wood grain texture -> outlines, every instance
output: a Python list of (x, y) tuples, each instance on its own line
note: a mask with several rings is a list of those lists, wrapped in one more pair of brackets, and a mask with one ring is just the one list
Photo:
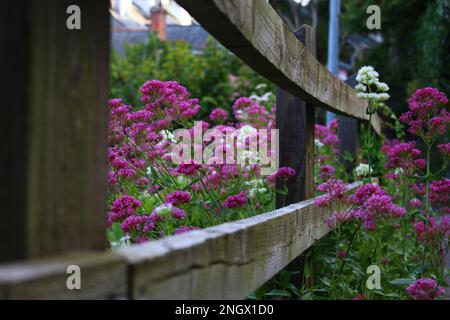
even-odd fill
[[(91, 253), (75, 253), (70, 255), (12, 264), (0, 265), (0, 300), (9, 299), (119, 299), (127, 297), (127, 267), (120, 257), (111, 253), (107, 254)], [(67, 279), (70, 275), (66, 273), (67, 267), (71, 265), (76, 265), (80, 267), (81, 273), (81, 290), (69, 290), (66, 285)]]
[[(9, 146), (4, 172), (8, 170), (6, 181), (2, 181), (2, 188), (9, 199), (1, 211), (1, 221), (0, 261), (12, 261), (65, 253), (69, 250), (101, 250), (105, 248), (107, 171), (107, 137), (109, 81), (109, 0), (49, 0), (44, 4), (38, 0), (23, 1), (9, 1), (11, 10), (4, 10), (6, 15), (10, 11), (15, 22), (9, 26), (10, 19), (0, 21), (6, 32), (2, 32), (2, 39), (16, 39), (11, 43), (24, 44), (2, 53), (2, 63), (11, 64), (7, 69), (6, 78), (11, 75), (13, 90), (7, 93), (6, 100), (11, 113), (9, 131), (3, 136), (5, 140), (15, 142), (17, 146)], [(67, 30), (66, 21), (69, 16), (66, 12), (67, 7), (75, 4), (81, 8), (81, 30)], [(17, 182), (6, 183), (17, 178)]]
[[(318, 61), (290, 31), (288, 27), (266, 0), (203, 0), (200, 6), (198, 0), (178, 0), (177, 2), (182, 6), (209, 32), (226, 47), (233, 52), (257, 72), (269, 79), (278, 86), (307, 102), (326, 109), (335, 113), (345, 115), (364, 120), (370, 119), (365, 113), (366, 104), (358, 99), (354, 90), (335, 77), (322, 65)], [(378, 117), (374, 117), (372, 124), (376, 132), (381, 133), (381, 122)]]
[[(327, 210), (317, 207), (312, 199), (251, 218), (218, 226), (132, 247), (119, 252), (130, 266), (130, 298), (137, 299), (241, 299), (267, 281), (319, 239), (330, 231), (325, 222), (328, 218)], [(361, 183), (354, 183), (349, 189), (355, 188)]]
[[(344, 157), (345, 153), (350, 153), (352, 156), (355, 161), (360, 147), (359, 130), (359, 123), (357, 119), (347, 117), (343, 116), (337, 116), (339, 123), (338, 135), (339, 145), (339, 153), (340, 159), (344, 164), (345, 168), (348, 173), (352, 172), (354, 168), (354, 163), (345, 160)], [(356, 74), (347, 79), (345, 83), (352, 87), (356, 86)]]
[[(329, 232), (326, 222), (329, 216), (326, 209), (317, 207), (311, 199), (275, 211), (250, 218), (139, 245), (134, 245), (115, 253), (76, 253), (64, 256), (0, 265), (0, 299), (190, 299), (242, 299), (271, 278), (294, 259)], [(78, 265), (81, 270), (81, 290), (68, 290), (66, 284), (68, 276), (66, 272), (68, 265)], [(357, 188), (361, 183), (357, 182), (349, 186), (349, 191)]]
[[(279, 131), (279, 167), (290, 167), (296, 169), (296, 175), (287, 181), (287, 186), (288, 193), (286, 197), (281, 194), (277, 194), (276, 204), (278, 208), (305, 200), (313, 197), (314, 191), (314, 133), (315, 111), (314, 106), (310, 105), (277, 86), (276, 101), (276, 127)], [(314, 55), (316, 50), (315, 31), (311, 27), (304, 25), (295, 34), (299, 41), (303, 42), (308, 50)], [(277, 181), (277, 189), (281, 190), (284, 188), (282, 181)]]
[[(288, 180), (286, 184), (287, 191), (287, 195), (277, 194), (276, 199), (276, 207), (279, 208), (314, 197), (314, 139), (315, 109), (314, 105), (308, 104), (279, 87), (277, 87), (276, 102), (276, 126), (279, 131), (279, 163), (280, 167), (290, 167), (296, 169), (296, 175)], [(295, 37), (304, 44), (307, 50), (314, 56), (316, 55), (316, 44), (315, 31), (312, 27), (304, 25), (299, 30), (294, 33)], [(305, 256), (301, 255), (292, 261), (285, 269), (297, 273), (291, 277), (291, 282), (300, 287), (302, 286)], [(282, 190), (284, 189), (283, 181), (277, 180), (277, 189)]]

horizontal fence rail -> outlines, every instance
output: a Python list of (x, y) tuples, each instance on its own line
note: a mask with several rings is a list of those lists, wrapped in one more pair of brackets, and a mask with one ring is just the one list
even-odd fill
[[(204, 28), (227, 48), (234, 53), (257, 72), (264, 76), (281, 88), (300, 98), (304, 101), (338, 114), (367, 121), (369, 117), (365, 112), (367, 104), (356, 97), (356, 91), (337, 78), (322, 65), (318, 61), (292, 33), (276, 12), (266, 0), (204, 0), (200, 2), (196, 0), (177, 0)], [(381, 129), (381, 119), (375, 115), (371, 123), (375, 131), (380, 135)]]
[[(134, 245), (115, 253), (93, 254), (73, 254), (65, 257), (4, 265), (0, 266), (0, 299), (87, 299), (242, 299), (270, 279), (289, 263), (330, 231), (326, 223), (329, 216), (326, 209), (317, 207), (312, 199), (258, 216), (139, 245)], [(72, 275), (67, 273), (67, 267), (72, 265), (79, 266), (81, 271), (81, 290), (68, 290), (67, 279)], [(349, 186), (349, 191), (357, 188), (361, 183), (356, 182)]]

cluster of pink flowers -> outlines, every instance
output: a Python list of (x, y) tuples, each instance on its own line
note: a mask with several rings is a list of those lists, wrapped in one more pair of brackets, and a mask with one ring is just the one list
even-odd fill
[(214, 121), (218, 123), (222, 123), (224, 122), (228, 119), (228, 115), (227, 111), (221, 108), (215, 108), (211, 113), (209, 117), (212, 121)]
[(245, 193), (244, 192), (238, 193), (240, 194), (230, 196), (225, 200), (223, 204), (226, 208), (235, 209), (240, 208), (246, 205), (248, 201), (248, 199)]
[(276, 172), (271, 175), (267, 177), (267, 179), (270, 185), (273, 187), (275, 186), (276, 179), (288, 180), (296, 175), (296, 170), (292, 168), (288, 167), (280, 167)]
[(320, 207), (328, 207), (335, 201), (344, 201), (348, 186), (341, 180), (331, 179), (321, 184), (315, 189), (325, 194), (315, 199), (315, 203)]
[(438, 285), (437, 280), (430, 278), (422, 278), (415, 281), (406, 288), (406, 292), (415, 300), (433, 300), (439, 298), (445, 294), (445, 289)]
[(319, 170), (321, 179), (324, 180), (334, 178), (334, 174), (336, 170), (333, 166), (329, 165), (322, 165), (324, 166), (320, 166)]
[(274, 109), (268, 111), (266, 107), (259, 104), (253, 100), (249, 98), (244, 97), (239, 99), (232, 105), (233, 111), (233, 115), (239, 122), (249, 124), (255, 128), (266, 128), (271, 129), (275, 127)]
[(130, 216), (136, 213), (137, 209), (141, 206), (141, 202), (129, 195), (123, 195), (115, 200), (112, 205), (111, 209), (108, 215), (108, 220), (110, 225), (116, 222), (121, 222)]
[(429, 187), (430, 189), (430, 202), (440, 208), (442, 214), (450, 213), (450, 179), (445, 179), (441, 180), (435, 180), (431, 182)]
[(445, 105), (449, 102), (445, 94), (434, 88), (428, 87), (416, 91), (408, 101), (409, 111), (403, 114), (400, 119), (403, 122), (410, 126), (408, 130), (411, 133), (421, 137), (425, 140), (432, 140), (445, 133), (450, 122), (450, 113), (446, 112)]
[(437, 220), (435, 217), (425, 217), (423, 221), (416, 222), (414, 225), (414, 229), (416, 234), (419, 241), (431, 243), (444, 239), (450, 235), (450, 216), (444, 216)]
[(152, 80), (145, 83), (140, 90), (142, 94), (141, 100), (145, 105), (145, 109), (140, 112), (150, 112), (152, 120), (164, 121), (156, 128), (161, 129), (169, 127), (173, 122), (177, 122), (193, 118), (198, 112), (200, 108), (198, 104), (198, 99), (190, 99), (190, 94), (186, 89), (178, 83), (173, 81), (164, 82), (155, 80)]
[(338, 127), (337, 121), (335, 121), (328, 127), (320, 125), (315, 125), (315, 137), (322, 143), (327, 146), (331, 146), (334, 148), (336, 148), (338, 144), (338, 140), (337, 136), (336, 131)]
[(182, 191), (176, 191), (172, 193), (169, 193), (166, 197), (166, 202), (175, 206), (177, 205), (184, 204), (188, 203), (192, 201), (192, 197), (191, 196), (188, 192)]
[(393, 146), (387, 151), (388, 159), (384, 167), (387, 169), (402, 168), (406, 174), (412, 175), (412, 173), (418, 170), (422, 169), (426, 167), (426, 160), (417, 158), (423, 153), (418, 149), (415, 148), (416, 144), (415, 142), (411, 142), (407, 143), (400, 143)]
[(353, 217), (362, 220), (364, 228), (371, 231), (376, 230), (377, 225), (376, 223), (377, 219), (385, 219), (403, 217), (407, 211), (405, 209), (394, 204), (392, 197), (387, 194), (378, 184), (366, 184), (357, 189), (355, 193), (349, 197), (349, 202), (356, 206), (352, 211)]

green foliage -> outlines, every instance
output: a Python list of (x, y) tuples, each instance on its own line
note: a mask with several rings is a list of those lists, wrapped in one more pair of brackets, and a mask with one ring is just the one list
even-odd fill
[[(397, 106), (397, 112), (404, 108), (406, 99), (417, 88), (425, 86), (433, 86), (441, 88), (447, 93), (449, 92), (450, 74), (449, 40), (450, 30), (450, 24), (449, 5), (447, 0), (390, 0), (380, 2), (382, 25), (380, 32), (385, 40), (381, 45), (373, 49), (366, 55), (360, 57), (357, 67), (368, 64), (373, 66), (384, 75), (386, 82), (390, 84), (391, 104)], [(374, 33), (366, 28), (366, 8), (374, 3), (370, 0), (349, 0), (342, 3), (343, 8), (341, 18), (344, 35), (356, 32), (363, 34)]]
[(113, 52), (111, 69), (112, 77), (112, 96), (123, 99), (125, 103), (136, 106), (140, 105), (138, 88), (148, 80), (155, 79), (163, 81), (174, 80), (187, 87), (193, 97), (200, 98), (200, 103), (203, 107), (198, 117), (204, 118), (212, 108), (219, 107), (229, 110), (236, 98), (242, 96), (249, 96), (258, 84), (265, 83), (272, 92), (275, 87), (269, 81), (257, 74), (227, 50), (219, 45), (215, 40), (209, 37), (206, 47), (202, 53), (193, 52), (191, 46), (184, 42), (164, 42), (151, 33), (147, 43), (126, 45), (124, 56)]

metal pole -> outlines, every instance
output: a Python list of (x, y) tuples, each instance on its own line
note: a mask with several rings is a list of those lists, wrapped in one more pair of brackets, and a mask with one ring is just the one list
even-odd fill
[[(341, 1), (339, 0), (330, 0), (329, 30), (328, 37), (328, 58), (327, 67), (330, 72), (337, 76), (339, 71), (339, 37), (340, 33), (339, 26), (339, 20)], [(326, 118), (327, 124), (337, 116), (333, 113), (327, 111)]]

